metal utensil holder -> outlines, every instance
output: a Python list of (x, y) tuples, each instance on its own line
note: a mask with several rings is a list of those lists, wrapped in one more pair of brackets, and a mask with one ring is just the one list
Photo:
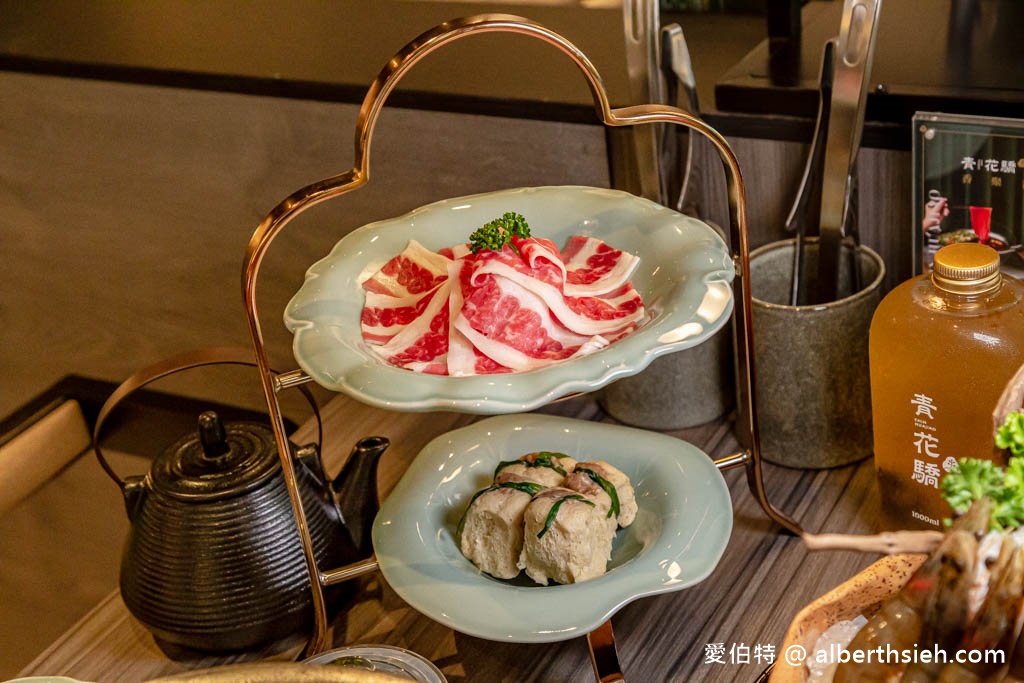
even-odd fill
[(541, 40), (568, 56), (583, 74), (592, 95), (597, 116), (604, 125), (616, 127), (660, 123), (680, 124), (707, 137), (718, 152), (726, 172), (732, 257), (736, 271), (733, 287), (736, 304), (733, 314), (737, 359), (738, 438), (745, 449), (714, 462), (720, 470), (745, 466), (750, 489), (768, 516), (792, 533), (801, 534), (800, 526), (772, 505), (766, 494), (760, 449), (754, 369), (752, 323), (753, 312), (749, 266), (747, 213), (744, 185), (736, 158), (724, 137), (699, 118), (672, 106), (647, 104), (612, 109), (600, 75), (586, 55), (564, 37), (525, 18), (501, 14), (485, 14), (447, 21), (421, 34), (392, 57), (369, 88), (358, 115), (355, 132), (355, 164), (351, 170), (304, 187), (280, 202), (263, 220), (250, 238), (244, 261), (242, 283), (244, 301), (258, 369), (310, 575), (315, 624), (306, 647), (307, 655), (326, 649), (328, 625), (324, 593), (325, 587), (374, 571), (378, 567), (375, 558), (341, 568), (322, 570), (316, 564), (311, 537), (299, 493), (278, 395), (281, 391), (313, 380), (301, 370), (276, 375), (271, 370), (258, 317), (256, 283), (262, 261), (272, 241), (290, 221), (312, 206), (354, 190), (369, 182), (369, 149), (376, 122), (387, 98), (401, 78), (419, 61), (442, 46), (469, 35), (494, 32), (521, 34)]

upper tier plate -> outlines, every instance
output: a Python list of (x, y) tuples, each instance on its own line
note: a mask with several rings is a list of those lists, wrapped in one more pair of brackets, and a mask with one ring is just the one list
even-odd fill
[[(571, 186), (515, 189), (451, 199), (424, 206), (405, 215), (358, 228), (339, 241), (330, 254), (307, 270), (305, 282), (286, 307), (285, 324), (294, 334), (293, 350), (300, 367), (322, 386), (374, 406), (401, 411), (451, 410), (485, 415), (529, 411), (567, 394), (593, 391), (619, 378), (639, 373), (656, 357), (701, 343), (721, 327), (731, 315), (734, 270), (729, 250), (719, 233), (705, 223), (621, 191)], [(528, 372), (467, 377), (425, 375), (388, 365), (363, 342), (359, 321), (364, 299), (361, 284), (414, 239), (433, 251), (465, 242), (472, 231), (508, 211), (523, 213), (536, 236), (551, 239), (560, 248), (575, 234), (593, 236), (641, 258), (632, 280), (647, 307), (649, 318), (636, 332), (595, 353)]]

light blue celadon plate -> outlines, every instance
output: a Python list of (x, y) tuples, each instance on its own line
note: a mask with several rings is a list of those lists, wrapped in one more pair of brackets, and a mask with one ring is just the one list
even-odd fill
[[(401, 411), (450, 410), (482, 414), (500, 414), (530, 410), (570, 393), (593, 391), (618, 378), (638, 373), (660, 355), (694, 346), (708, 338), (728, 320), (733, 304), (731, 282), (735, 274), (730, 254), (721, 236), (706, 224), (630, 194), (614, 190), (569, 186), (522, 188), (440, 201), (420, 208), (404, 216), (363, 226), (343, 237), (326, 257), (308, 269), (304, 283), (285, 309), (285, 325), (294, 334), (293, 351), (299, 366), (319, 384), (374, 406)], [(632, 282), (642, 297), (650, 317), (636, 332), (593, 354), (529, 372), (468, 377), (425, 375), (388, 365), (362, 340), (360, 319), (364, 298), (361, 284), (414, 239), (433, 250), (465, 243), (473, 230), (511, 210), (525, 215), (534, 235), (551, 239), (561, 249), (573, 234), (593, 236), (641, 258)]]
[[(490, 640), (529, 643), (565, 640), (589, 633), (627, 603), (643, 596), (678, 590), (697, 584), (714, 570), (724, 551), (732, 530), (732, 505), (724, 479), (709, 457), (695, 446), (663, 434), (620, 426), (529, 413), (488, 418), (436, 438), (424, 448), (382, 506), (373, 526), (373, 544), (382, 574), (402, 599), (425, 615), (460, 632)], [(563, 452), (578, 460), (599, 459), (615, 465), (630, 477), (640, 509), (633, 524), (617, 533), (607, 575), (571, 585), (538, 585), (523, 574), (511, 581), (495, 579), (480, 571), (460, 553), (455, 536), (459, 520), (474, 492), (490, 484), (497, 463), (539, 450)]]

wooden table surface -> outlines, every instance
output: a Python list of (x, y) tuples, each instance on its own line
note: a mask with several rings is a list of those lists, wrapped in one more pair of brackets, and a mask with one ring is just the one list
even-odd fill
[[(734, 527), (728, 546), (716, 570), (702, 583), (682, 591), (639, 599), (621, 609), (613, 618), (619, 660), (627, 681), (755, 681), (779, 646), (790, 621), (800, 608), (878, 558), (855, 552), (807, 552), (799, 539), (783, 533), (765, 517), (749, 489), (742, 469), (724, 473), (734, 504)], [(492, 642), (457, 633), (421, 615), (403, 602), (377, 573), (358, 579), (363, 586), (354, 603), (333, 623), (334, 644), (384, 643), (408, 648), (433, 660), (450, 681), (594, 681), (585, 637), (552, 644), (516, 644)], [(170, 659), (157, 645), (147, 630), (129, 614), (116, 591), (33, 661), (21, 675), (63, 675), (86, 681), (143, 681), (181, 671), (252, 659), (244, 656)], [(766, 465), (766, 485), (773, 502), (810, 531), (874, 532), (878, 501), (870, 459), (856, 465), (825, 471), (796, 470)], [(324, 407), (324, 458), (329, 472), (336, 471), (357, 439), (374, 433), (390, 438), (392, 445), (381, 460), (379, 487), (383, 496), (390, 492), (413, 457), (432, 438), (477, 418), (453, 413), (405, 414), (386, 412), (337, 396)], [(718, 459), (738, 451), (729, 420), (723, 419), (699, 427), (672, 432)], [(542, 412), (611, 422), (592, 397), (581, 397), (549, 406)], [(299, 443), (309, 442), (312, 429), (306, 424), (294, 438)], [(275, 655), (278, 660), (296, 656), (300, 645)]]

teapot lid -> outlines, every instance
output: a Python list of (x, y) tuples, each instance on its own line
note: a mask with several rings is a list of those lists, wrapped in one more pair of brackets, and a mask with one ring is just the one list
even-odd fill
[(198, 419), (199, 432), (183, 438), (164, 451), (153, 464), (150, 475), (155, 489), (176, 497), (218, 499), (240, 494), (259, 486), (264, 480), (278, 471), (281, 465), (273, 431), (268, 427), (255, 423), (222, 423), (216, 412), (208, 411), (201, 414)]

